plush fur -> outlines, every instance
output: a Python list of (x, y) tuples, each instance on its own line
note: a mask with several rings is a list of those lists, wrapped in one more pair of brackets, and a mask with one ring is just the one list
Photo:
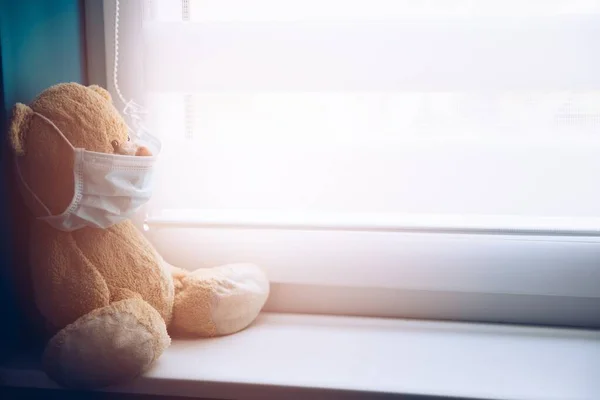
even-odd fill
[[(117, 384), (131, 379), (150, 367), (170, 343), (169, 334), (202, 337), (230, 334), (245, 328), (254, 320), (265, 302), (269, 291), (268, 279), (258, 267), (248, 264), (238, 264), (191, 272), (174, 267), (166, 263), (138, 229), (129, 220), (104, 229), (84, 228), (71, 232), (62, 232), (35, 218), (45, 215), (44, 209), (26, 192), (21, 196), (31, 213), (22, 223), (30, 224), (28, 253), (34, 300), (48, 330), (53, 336), (48, 342), (44, 356), (44, 365), (49, 376), (61, 385), (78, 388), (91, 388)], [(150, 155), (148, 149), (132, 147), (128, 140), (127, 125), (112, 104), (109, 92), (99, 87), (69, 83), (53, 86), (42, 93), (29, 105), (18, 104), (14, 107), (9, 130), (9, 142), (26, 182), (53, 214), (61, 214), (71, 202), (74, 190), (72, 150), (59, 133), (35, 113), (42, 114), (56, 125), (74, 147), (106, 153)]]

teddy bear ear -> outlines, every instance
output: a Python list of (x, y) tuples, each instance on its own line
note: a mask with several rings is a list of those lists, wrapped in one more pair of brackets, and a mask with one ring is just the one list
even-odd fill
[(13, 108), (11, 118), (9, 124), (8, 135), (11, 146), (14, 152), (17, 156), (21, 156), (25, 154), (25, 142), (27, 133), (29, 129), (29, 126), (34, 115), (33, 110), (28, 106), (18, 102)]
[(109, 92), (105, 89), (97, 85), (91, 85), (87, 87), (99, 94), (104, 98), (110, 102), (112, 101), (112, 98)]

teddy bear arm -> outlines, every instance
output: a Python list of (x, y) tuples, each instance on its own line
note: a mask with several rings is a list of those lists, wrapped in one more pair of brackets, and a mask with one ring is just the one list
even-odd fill
[(105, 280), (110, 296), (110, 302), (133, 298), (141, 298), (157, 309), (165, 321), (170, 321), (173, 302), (173, 282), (168, 270), (163, 266), (161, 258), (142, 234), (132, 223), (126, 221), (103, 230), (89, 229), (84, 229), (73, 232), (73, 237), (78, 247), (97, 268)]
[(31, 262), (33, 285), (36, 305), (44, 318), (54, 327), (61, 328), (95, 309), (108, 305), (110, 301), (110, 292), (104, 279), (95, 267), (77, 247), (69, 233), (61, 233), (57, 235), (48, 235), (44, 236), (34, 235), (30, 243)]

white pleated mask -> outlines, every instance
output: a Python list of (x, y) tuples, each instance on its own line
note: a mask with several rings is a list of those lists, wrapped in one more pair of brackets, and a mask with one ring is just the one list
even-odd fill
[(58, 215), (52, 215), (49, 209), (39, 198), (25, 181), (20, 170), (17, 157), (16, 168), (22, 189), (26, 190), (45, 211), (48, 215), (37, 218), (47, 222), (55, 228), (64, 231), (73, 231), (84, 227), (105, 228), (128, 219), (145, 203), (149, 200), (152, 194), (153, 169), (161, 147), (160, 142), (154, 137), (146, 133), (139, 139), (139, 144), (148, 147), (153, 156), (137, 156), (110, 154), (90, 151), (80, 148), (75, 148), (52, 121), (40, 114), (35, 114), (51, 125), (71, 148), (74, 154), (74, 195), (70, 204), (64, 212)]

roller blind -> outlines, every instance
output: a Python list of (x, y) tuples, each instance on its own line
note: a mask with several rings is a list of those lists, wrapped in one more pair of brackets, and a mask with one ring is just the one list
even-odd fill
[[(595, 229), (595, 218), (600, 217), (600, 194), (597, 190), (600, 106), (600, 7), (597, 1), (458, 1), (325, 0), (321, 1), (149, 0), (140, 2), (142, 12), (129, 16), (129, 22), (122, 28), (120, 77), (149, 108), (149, 125), (164, 141), (163, 166), (158, 178), (160, 187), (150, 207), (150, 219), (231, 218), (285, 222), (320, 221), (402, 224), (422, 214), (424, 223), (508, 227), (528, 229), (538, 227)], [(127, 4), (121, 15), (127, 19)]]
[[(274, 309), (395, 316), (408, 316), (598, 326), (600, 230), (599, 154), (600, 146), (600, 44), (600, 1), (402, 0), (141, 0), (121, 1), (118, 35), (114, 36), (115, 0), (104, 0), (108, 85), (118, 106), (123, 107), (114, 85), (114, 42), (119, 42), (117, 77), (124, 96), (146, 106), (146, 126), (164, 142), (152, 200), (140, 215), (144, 232), (169, 263), (192, 269), (233, 262), (254, 262), (265, 268), (274, 287)], [(440, 309), (436, 298), (454, 298)]]

